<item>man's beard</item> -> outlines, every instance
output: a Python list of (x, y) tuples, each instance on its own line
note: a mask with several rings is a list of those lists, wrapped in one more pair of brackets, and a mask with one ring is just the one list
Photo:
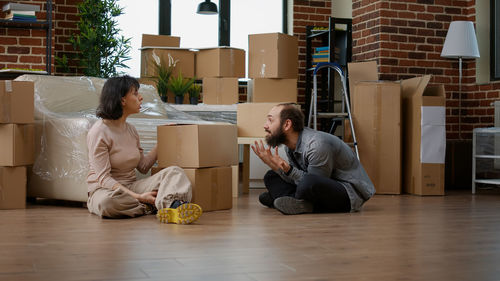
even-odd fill
[(281, 125), (276, 132), (277, 133), (270, 133), (270, 135), (266, 136), (265, 139), (266, 143), (271, 147), (275, 147), (285, 143), (286, 139), (286, 136), (281, 127)]

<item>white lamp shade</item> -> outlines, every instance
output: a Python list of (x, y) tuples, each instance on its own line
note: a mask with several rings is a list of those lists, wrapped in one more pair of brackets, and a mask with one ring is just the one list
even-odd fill
[(473, 23), (469, 21), (454, 21), (450, 23), (450, 24), (441, 54), (442, 57), (451, 58), (462, 58), (467, 59), (480, 57), (476, 36)]

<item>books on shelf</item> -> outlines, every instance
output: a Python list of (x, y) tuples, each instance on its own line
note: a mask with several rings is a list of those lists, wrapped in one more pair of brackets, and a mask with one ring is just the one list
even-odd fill
[(3, 6), (3, 11), (7, 13), (4, 19), (8, 20), (26, 22), (36, 22), (37, 18), (35, 12), (40, 11), (40, 7), (37, 5), (24, 4), (16, 3), (9, 3)]
[(39, 12), (40, 10), (40, 6), (38, 5), (27, 4), (15, 3), (8, 3), (4, 5), (2, 10), (5, 12), (10, 10), (11, 11), (30, 11)]

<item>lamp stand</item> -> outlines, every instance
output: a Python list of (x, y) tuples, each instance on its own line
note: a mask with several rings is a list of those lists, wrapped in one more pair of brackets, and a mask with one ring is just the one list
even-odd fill
[(462, 100), (461, 93), (462, 73), (462, 57), (459, 57), (459, 103), (458, 107), (459, 111), (458, 117), (459, 117), (458, 121), (459, 131), (459, 139), (462, 140), (461, 131), (461, 98)]

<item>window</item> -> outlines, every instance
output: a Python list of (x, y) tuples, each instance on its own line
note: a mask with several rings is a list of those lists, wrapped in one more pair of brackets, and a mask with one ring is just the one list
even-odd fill
[(171, 0), (171, 35), (181, 37), (181, 47), (188, 48), (193, 48), (214, 47), (218, 46), (218, 15), (201, 15), (196, 13), (197, 7), (201, 0), (192, 1), (178, 0)]
[(119, 7), (123, 7), (124, 14), (120, 15), (117, 19), (119, 28), (121, 29), (121, 34), (126, 38), (131, 38), (131, 49), (130, 53), (131, 59), (125, 63), (131, 68), (120, 70), (134, 77), (140, 77), (140, 52), (139, 48), (141, 47), (142, 34), (158, 34), (158, 0), (143, 0), (139, 1), (135, 0), (118, 0)]
[(490, 65), (491, 77), (492, 80), (500, 80), (500, 0), (491, 0), (491, 9), (490, 7), (491, 15), (491, 26), (490, 30), (491, 34), (490, 43), (490, 53), (491, 51), (490, 57), (491, 61)]

